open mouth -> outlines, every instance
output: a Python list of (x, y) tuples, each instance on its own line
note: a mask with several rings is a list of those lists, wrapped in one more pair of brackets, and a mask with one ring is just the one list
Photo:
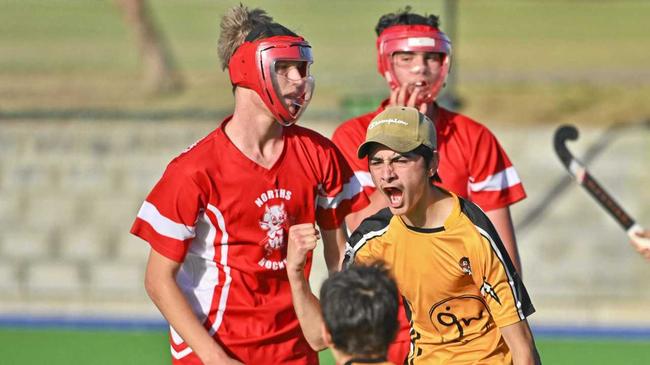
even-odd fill
[(383, 188), (383, 191), (389, 199), (389, 204), (393, 207), (397, 207), (401, 205), (402, 203), (403, 193), (400, 189), (392, 187), (386, 187), (388, 188)]

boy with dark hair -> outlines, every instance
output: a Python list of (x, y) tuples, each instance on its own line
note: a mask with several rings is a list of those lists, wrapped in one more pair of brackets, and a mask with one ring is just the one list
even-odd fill
[[(439, 161), (434, 124), (425, 115), (410, 107), (389, 107), (370, 121), (365, 140), (357, 150), (358, 157), (368, 157), (371, 178), (388, 207), (363, 221), (348, 240), (344, 268), (352, 264), (364, 264), (381, 260), (385, 262), (396, 281), (410, 314), (411, 350), (407, 364), (539, 364), (540, 360), (526, 317), (535, 312), (524, 286), (490, 220), (476, 205), (432, 183)], [(313, 238), (296, 228), (290, 232), (287, 267), (295, 308), (303, 330), (317, 325), (321, 317), (315, 299), (309, 290), (302, 268), (308, 254), (314, 247)], [(318, 346), (324, 342), (316, 333), (305, 332), (310, 345)], [(433, 158), (424, 158), (431, 153)]]
[(324, 282), (320, 291), (320, 303), (324, 319), (323, 334), (324, 340), (329, 346), (338, 364), (346, 365), (367, 363), (380, 364), (387, 364), (386, 359), (387, 350), (396, 333), (398, 326), (397, 320), (398, 296), (396, 285), (383, 264), (377, 262), (368, 266), (354, 265), (343, 271), (335, 273)]
[[(369, 205), (346, 218), (347, 229), (352, 231), (367, 217), (386, 207), (386, 203), (370, 177), (367, 158), (357, 156), (357, 149), (364, 140), (366, 131), (372, 119), (389, 106), (407, 106), (416, 108), (435, 122), (439, 154), (438, 185), (480, 206), (495, 226), (516, 269), (521, 275), (521, 265), (509, 206), (527, 197), (517, 172), (496, 138), (486, 127), (464, 115), (446, 109), (438, 105), (436, 99), (445, 82), (451, 67), (452, 47), (450, 40), (439, 28), (439, 18), (434, 15), (423, 15), (412, 13), (410, 6), (402, 10), (381, 16), (375, 29), (377, 34), (376, 46), (378, 71), (385, 79), (390, 90), (390, 96), (374, 111), (346, 121), (335, 130), (332, 140), (340, 150), (358, 177), (371, 201)], [(402, 327), (390, 352), (392, 362), (401, 363), (408, 352), (408, 333), (403, 311), (399, 311)]]
[[(314, 131), (294, 125), (310, 100), (313, 83), (309, 68), (313, 60), (309, 42), (271, 19), (264, 11), (239, 5), (231, 9), (222, 19), (218, 51), (223, 65), (228, 69), (234, 92), (234, 111), (215, 130), (174, 159), (142, 205), (130, 232), (149, 242), (151, 249), (145, 276), (145, 289), (170, 325), (170, 341), (173, 365), (216, 364), (318, 364), (318, 357), (305, 340), (294, 311), (286, 271), (287, 232), (291, 223), (316, 222), (322, 230), (325, 260), (330, 271), (339, 270), (345, 238), (342, 226), (345, 215), (367, 203), (359, 184), (346, 162), (331, 142)], [(305, 276), (309, 276), (311, 256), (304, 267)]]

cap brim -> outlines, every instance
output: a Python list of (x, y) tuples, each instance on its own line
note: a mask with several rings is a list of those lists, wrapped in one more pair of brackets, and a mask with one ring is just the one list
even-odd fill
[(381, 138), (384, 137), (380, 135), (375, 138), (366, 141), (359, 146), (357, 153), (358, 158), (362, 159), (369, 155), (371, 149), (373, 144), (379, 144), (384, 146), (396, 152), (400, 153), (404, 153), (409, 152), (415, 149), (421, 145), (421, 143), (415, 141), (407, 143), (400, 143), (400, 141), (397, 141), (390, 137), (388, 138)]

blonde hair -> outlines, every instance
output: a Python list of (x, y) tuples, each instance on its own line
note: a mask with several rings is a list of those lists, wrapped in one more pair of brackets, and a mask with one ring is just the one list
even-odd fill
[(221, 19), (220, 28), (220, 33), (218, 41), (218, 53), (223, 71), (227, 68), (231, 57), (239, 46), (244, 43), (247, 36), (253, 29), (259, 25), (273, 23), (273, 18), (267, 14), (264, 10), (257, 8), (250, 10), (241, 3), (227, 11)]

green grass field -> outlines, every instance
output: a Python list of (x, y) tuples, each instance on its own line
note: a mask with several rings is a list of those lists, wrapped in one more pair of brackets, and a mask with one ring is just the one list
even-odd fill
[[(607, 0), (599, 1), (484, 0), (460, 2), (453, 71), (459, 75), (459, 94), (465, 102), (464, 111), (482, 121), (519, 123), (572, 121), (610, 124), (615, 121), (639, 119), (650, 115), (650, 71), (650, 43), (646, 22), (650, 14), (650, 2)], [(219, 19), (225, 9), (240, 1), (178, 0), (150, 0), (153, 14), (166, 33), (186, 82), (186, 91), (179, 96), (150, 97), (140, 88), (138, 55), (133, 38), (112, 1), (60, 0), (39, 1), (33, 0), (0, 0), (0, 109), (15, 110), (34, 108), (230, 108), (231, 96), (226, 75), (220, 71), (215, 49)], [(317, 82), (316, 93), (308, 114), (327, 115), (327, 110), (340, 109), (344, 101), (366, 95), (380, 97), (386, 93), (384, 82), (376, 72), (373, 28), (380, 14), (395, 10), (407, 3), (372, 0), (294, 1), (250, 0), (246, 4), (265, 8), (278, 20), (304, 35), (312, 42), (316, 61), (313, 69)], [(409, 1), (415, 11), (442, 14), (442, 1)], [(447, 20), (442, 17), (443, 30)]]
[[(161, 332), (86, 331), (78, 330), (54, 330), (14, 329), (2, 328), (0, 332), (0, 341), (3, 364), (39, 365), (44, 364), (52, 365), (77, 364), (95, 365), (114, 364), (128, 365), (133, 364), (171, 364), (166, 334)], [(543, 337), (536, 340), (543, 362), (547, 364), (588, 364), (592, 365), (603, 364), (650, 364), (650, 341), (630, 341), (551, 338)], [(320, 354), (322, 365), (329, 365), (334, 363), (330, 353), (325, 351)]]

